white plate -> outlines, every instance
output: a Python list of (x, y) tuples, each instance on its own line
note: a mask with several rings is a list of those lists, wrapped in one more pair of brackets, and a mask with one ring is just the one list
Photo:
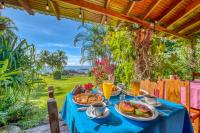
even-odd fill
[(131, 101), (132, 103), (141, 104), (146, 106), (152, 111), (153, 115), (152, 116), (148, 118), (142, 117), (138, 117), (127, 115), (123, 113), (118, 109), (117, 104), (115, 104), (115, 110), (121, 115), (132, 120), (141, 121), (151, 121), (157, 118), (159, 114), (157, 110), (152, 106), (147, 104), (140, 101)]
[[(150, 94), (148, 92), (144, 90), (139, 90), (145, 93), (144, 95), (138, 95), (139, 97)], [(134, 96), (133, 95), (129, 93), (125, 90), (123, 91), (126, 95), (130, 96)]]
[(158, 107), (162, 105), (163, 104), (157, 101), (157, 103), (153, 104), (155, 103), (151, 103), (147, 101), (146, 102), (144, 98), (142, 98), (141, 101), (155, 107)]
[[(121, 90), (119, 89), (116, 91), (112, 92), (111, 96), (116, 96), (120, 94), (121, 92)], [(97, 90), (97, 94), (98, 93), (103, 95), (103, 92), (101, 90)]]
[(122, 91), (118, 89), (117, 91), (112, 92), (112, 96), (116, 96), (120, 94), (121, 92)]
[(102, 119), (108, 117), (110, 113), (110, 111), (107, 107), (105, 110), (104, 114), (103, 115), (98, 117), (92, 113), (90, 106), (88, 109), (87, 107), (86, 114), (86, 115), (92, 119)]
[[(90, 106), (92, 104), (85, 104), (77, 103), (74, 99), (73, 97), (72, 100), (75, 104), (83, 106)], [(103, 102), (104, 101), (104, 97), (99, 94), (96, 95), (100, 95), (102, 98), (103, 99), (99, 102)]]

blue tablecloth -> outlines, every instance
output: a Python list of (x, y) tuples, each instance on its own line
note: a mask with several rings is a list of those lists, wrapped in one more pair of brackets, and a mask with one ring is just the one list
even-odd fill
[[(192, 133), (194, 132), (192, 126), (189, 116), (188, 112), (187, 111), (182, 105), (173, 103), (162, 99), (158, 99), (163, 105), (157, 108), (161, 113), (165, 115), (161, 115), (156, 119), (152, 121), (144, 122), (133, 121), (122, 116), (115, 111), (114, 106), (110, 106), (109, 108), (111, 112), (111, 114), (106, 119), (100, 120), (92, 120), (87, 117), (85, 111), (81, 112), (76, 109), (81, 106), (74, 104), (71, 97), (73, 97), (71, 93), (67, 94), (66, 99), (61, 113), (63, 121), (69, 126), (70, 132), (71, 133), (75, 132), (73, 130), (75, 126), (77, 130), (77, 131), (81, 133), (97, 133), (95, 132), (102, 133), (134, 133), (138, 132), (147, 133)], [(119, 101), (119, 97), (117, 96), (110, 99), (113, 104)], [(126, 96), (126, 99), (132, 99), (134, 98), (130, 97)]]

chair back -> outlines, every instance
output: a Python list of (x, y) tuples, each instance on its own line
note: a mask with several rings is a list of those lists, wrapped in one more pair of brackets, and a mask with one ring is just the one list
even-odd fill
[(166, 96), (166, 100), (167, 100), (177, 103), (181, 103), (181, 97), (180, 86), (181, 86), (180, 82), (181, 84), (180, 80), (170, 79), (169, 79), (165, 81), (165, 86)]
[(150, 81), (150, 85), (149, 86), (148, 91), (151, 96), (155, 96), (155, 92), (157, 84), (158, 83)]
[(151, 82), (150, 80), (146, 79), (147, 80), (142, 80), (140, 83), (140, 89), (145, 91), (149, 93), (149, 95), (150, 95), (154, 96), (156, 87), (157, 86), (156, 82)]
[(155, 95), (160, 98), (163, 98), (164, 100), (165, 88), (165, 81), (163, 80), (158, 80), (157, 83), (155, 91)]
[(182, 81), (178, 79), (177, 80), (173, 79), (169, 79), (171, 80), (166, 80), (165, 82), (166, 96), (166, 100), (168, 100), (176, 103), (183, 104), (188, 110), (189, 112), (190, 108), (190, 82), (188, 81)]
[(142, 80), (140, 83), (140, 89), (145, 91), (149, 93), (149, 91), (150, 81), (146, 79), (147, 80)]

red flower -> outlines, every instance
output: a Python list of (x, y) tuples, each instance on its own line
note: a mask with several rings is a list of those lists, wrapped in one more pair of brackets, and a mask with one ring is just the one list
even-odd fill
[(96, 82), (97, 86), (99, 84), (103, 84), (102, 83), (103, 80), (107, 80), (109, 74), (110, 75), (114, 75), (114, 73), (115, 65), (110, 63), (110, 62), (109, 58), (105, 58), (101, 60), (97, 59), (95, 63), (96, 63), (94, 67), (92, 69), (92, 74), (94, 75)]
[(95, 86), (91, 83), (87, 83), (89, 84), (85, 84), (84, 87), (85, 90), (90, 90)]

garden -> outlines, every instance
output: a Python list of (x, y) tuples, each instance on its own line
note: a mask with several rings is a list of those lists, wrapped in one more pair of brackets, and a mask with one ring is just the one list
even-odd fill
[[(51, 85), (55, 86), (56, 96), (58, 103), (58, 108), (60, 112), (67, 93), (71, 91), (73, 87), (77, 84), (84, 84), (90, 82), (92, 82), (92, 78), (89, 76), (74, 76), (66, 74), (66, 76), (60, 73), (64, 71), (63, 68), (67, 63), (67, 57), (63, 51), (56, 51), (52, 53), (48, 51), (42, 51), (40, 55), (36, 55), (35, 51), (35, 47), (33, 44), (29, 44), (25, 39), (20, 39), (13, 31), (17, 29), (14, 24), (13, 21), (8, 18), (1, 16), (0, 21), (2, 26), (6, 26), (1, 30), (0, 39), (0, 79), (0, 97), (1, 101), (0, 108), (0, 127), (8, 124), (20, 126), (23, 129), (31, 128), (40, 124), (48, 123), (47, 102), (48, 98), (48, 94), (47, 87)], [(45, 64), (48, 64), (49, 73), (43, 73), (43, 69), (47, 69), (46, 68)]]

